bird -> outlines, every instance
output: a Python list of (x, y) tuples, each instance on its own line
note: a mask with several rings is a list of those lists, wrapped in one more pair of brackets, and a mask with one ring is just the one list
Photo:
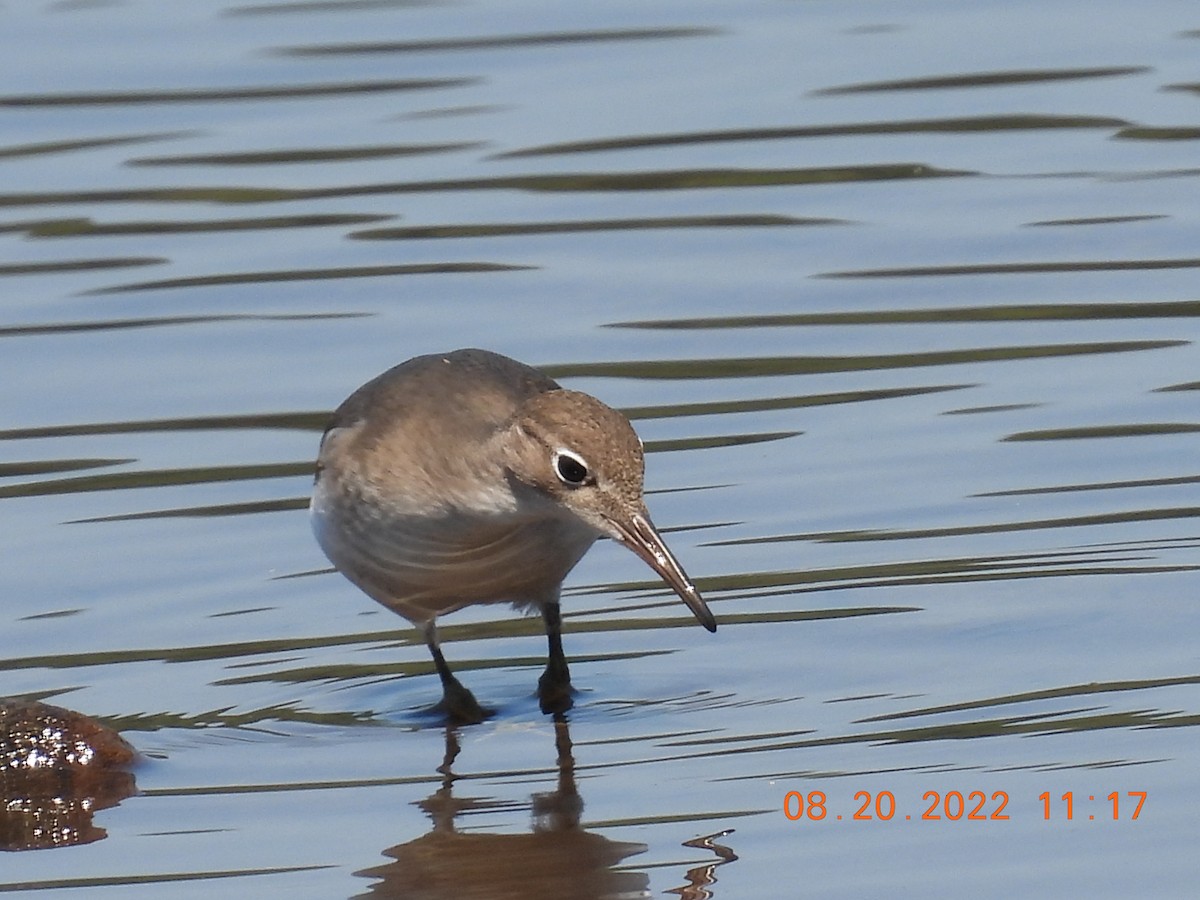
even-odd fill
[(462, 349), (447, 353), (417, 356), (386, 371), (358, 388), (335, 410), (320, 442), (309, 514), (317, 542), (337, 570), (372, 599), (414, 623), (428, 647), (444, 693), (434, 708), (453, 723), (478, 723), (492, 715), (452, 673), (438, 642), (437, 618), (473, 604), (511, 603), (518, 611), (541, 614), (548, 642), (548, 661), (538, 684), (539, 706), (545, 714), (562, 714), (574, 705), (569, 669), (562, 645), (560, 599), (563, 580), (598, 538), (605, 535), (630, 549), (662, 577), (709, 632), (717, 630), (712, 612), (653, 524), (643, 499), (644, 445), (625, 416), (586, 393), (566, 389), (537, 369), (488, 350)]

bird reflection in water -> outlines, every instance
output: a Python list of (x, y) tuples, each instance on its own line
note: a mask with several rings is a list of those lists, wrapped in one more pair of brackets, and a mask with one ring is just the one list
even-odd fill
[(0, 698), (0, 850), (42, 849), (88, 843), (105, 838), (105, 830), (92, 824), (95, 811), (110, 807), (136, 792), (134, 777), (128, 769), (137, 761), (137, 752), (115, 732), (80, 713), (26, 699)]
[(666, 893), (676, 894), (684, 900), (712, 900), (715, 894), (707, 889), (718, 881), (714, 871), (718, 867), (737, 860), (737, 855), (729, 848), (716, 842), (716, 838), (721, 838), (734, 832), (732, 828), (717, 833), (701, 837), (685, 842), (684, 846), (706, 850), (715, 854), (719, 860), (691, 868), (686, 872), (687, 886), (672, 889)]
[(456, 777), (450, 769), (460, 749), (455, 728), (447, 728), (442, 788), (417, 805), (435, 822), (432, 832), (383, 852), (394, 861), (356, 873), (377, 880), (363, 897), (402, 897), (406, 900), (563, 900), (597, 900), (646, 896), (649, 886), (648, 874), (615, 868), (626, 858), (648, 850), (645, 844), (614, 841), (580, 827), (583, 802), (576, 787), (572, 749), (567, 723), (560, 715), (555, 722), (558, 775), (556, 790), (531, 795), (532, 827), (528, 834), (464, 833), (455, 829), (455, 819), (462, 814), (506, 805), (476, 798), (453, 797), (452, 788)]

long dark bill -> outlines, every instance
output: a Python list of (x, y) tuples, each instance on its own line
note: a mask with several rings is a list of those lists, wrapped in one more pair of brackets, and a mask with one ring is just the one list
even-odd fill
[(628, 521), (614, 522), (621, 541), (656, 571), (678, 595), (692, 612), (700, 624), (711, 632), (715, 632), (717, 624), (711, 611), (684, 570), (667, 547), (663, 539), (649, 519), (641, 515), (635, 515)]

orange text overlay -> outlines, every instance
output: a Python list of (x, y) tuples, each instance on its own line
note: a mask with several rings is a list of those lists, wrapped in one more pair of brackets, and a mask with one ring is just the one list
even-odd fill
[[(800, 791), (792, 790), (784, 794), (783, 813), (791, 821), (960, 821), (1008, 821), (1012, 818), (1009, 793), (1002, 790), (990, 791), (929, 790), (903, 810), (893, 791), (856, 791), (842, 803), (820, 790)], [(1034, 815), (1046, 821), (1102, 820), (1113, 821), (1136, 821), (1141, 814), (1147, 798), (1147, 791), (1112, 791), (1106, 794), (1087, 794), (1070, 791), (1063, 793), (1045, 791), (1037, 796)]]

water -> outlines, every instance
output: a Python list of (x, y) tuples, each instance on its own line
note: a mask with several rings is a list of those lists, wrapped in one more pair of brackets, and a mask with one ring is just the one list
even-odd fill
[[(116, 726), (148, 759), (135, 773), (141, 794), (95, 815), (108, 837), (87, 846), (4, 856), (0, 889), (49, 896), (205, 896), (214, 888), (262, 897), (679, 895), (689, 897), (1008, 895), (1191, 896), (1194, 890), (1197, 689), (1197, 266), (1197, 19), (1181, 4), (1057, 3), (610, 4), (575, 8), (541, 3), (20, 4), (6, 11), (0, 113), (0, 384), (0, 514), (6, 550), (0, 694), (45, 698)], [(426, 650), (408, 627), (326, 569), (303, 512), (323, 417), (356, 386), (404, 357), (474, 344), (512, 355), (628, 411), (648, 446), (649, 507), (721, 622), (710, 636), (631, 553), (604, 541), (568, 580), (565, 641), (581, 696), (563, 727), (541, 716), (532, 694), (545, 652), (537, 623), (497, 609), (464, 610), (443, 622), (446, 655), (496, 719), (449, 735), (419, 713), (438, 696)]]

